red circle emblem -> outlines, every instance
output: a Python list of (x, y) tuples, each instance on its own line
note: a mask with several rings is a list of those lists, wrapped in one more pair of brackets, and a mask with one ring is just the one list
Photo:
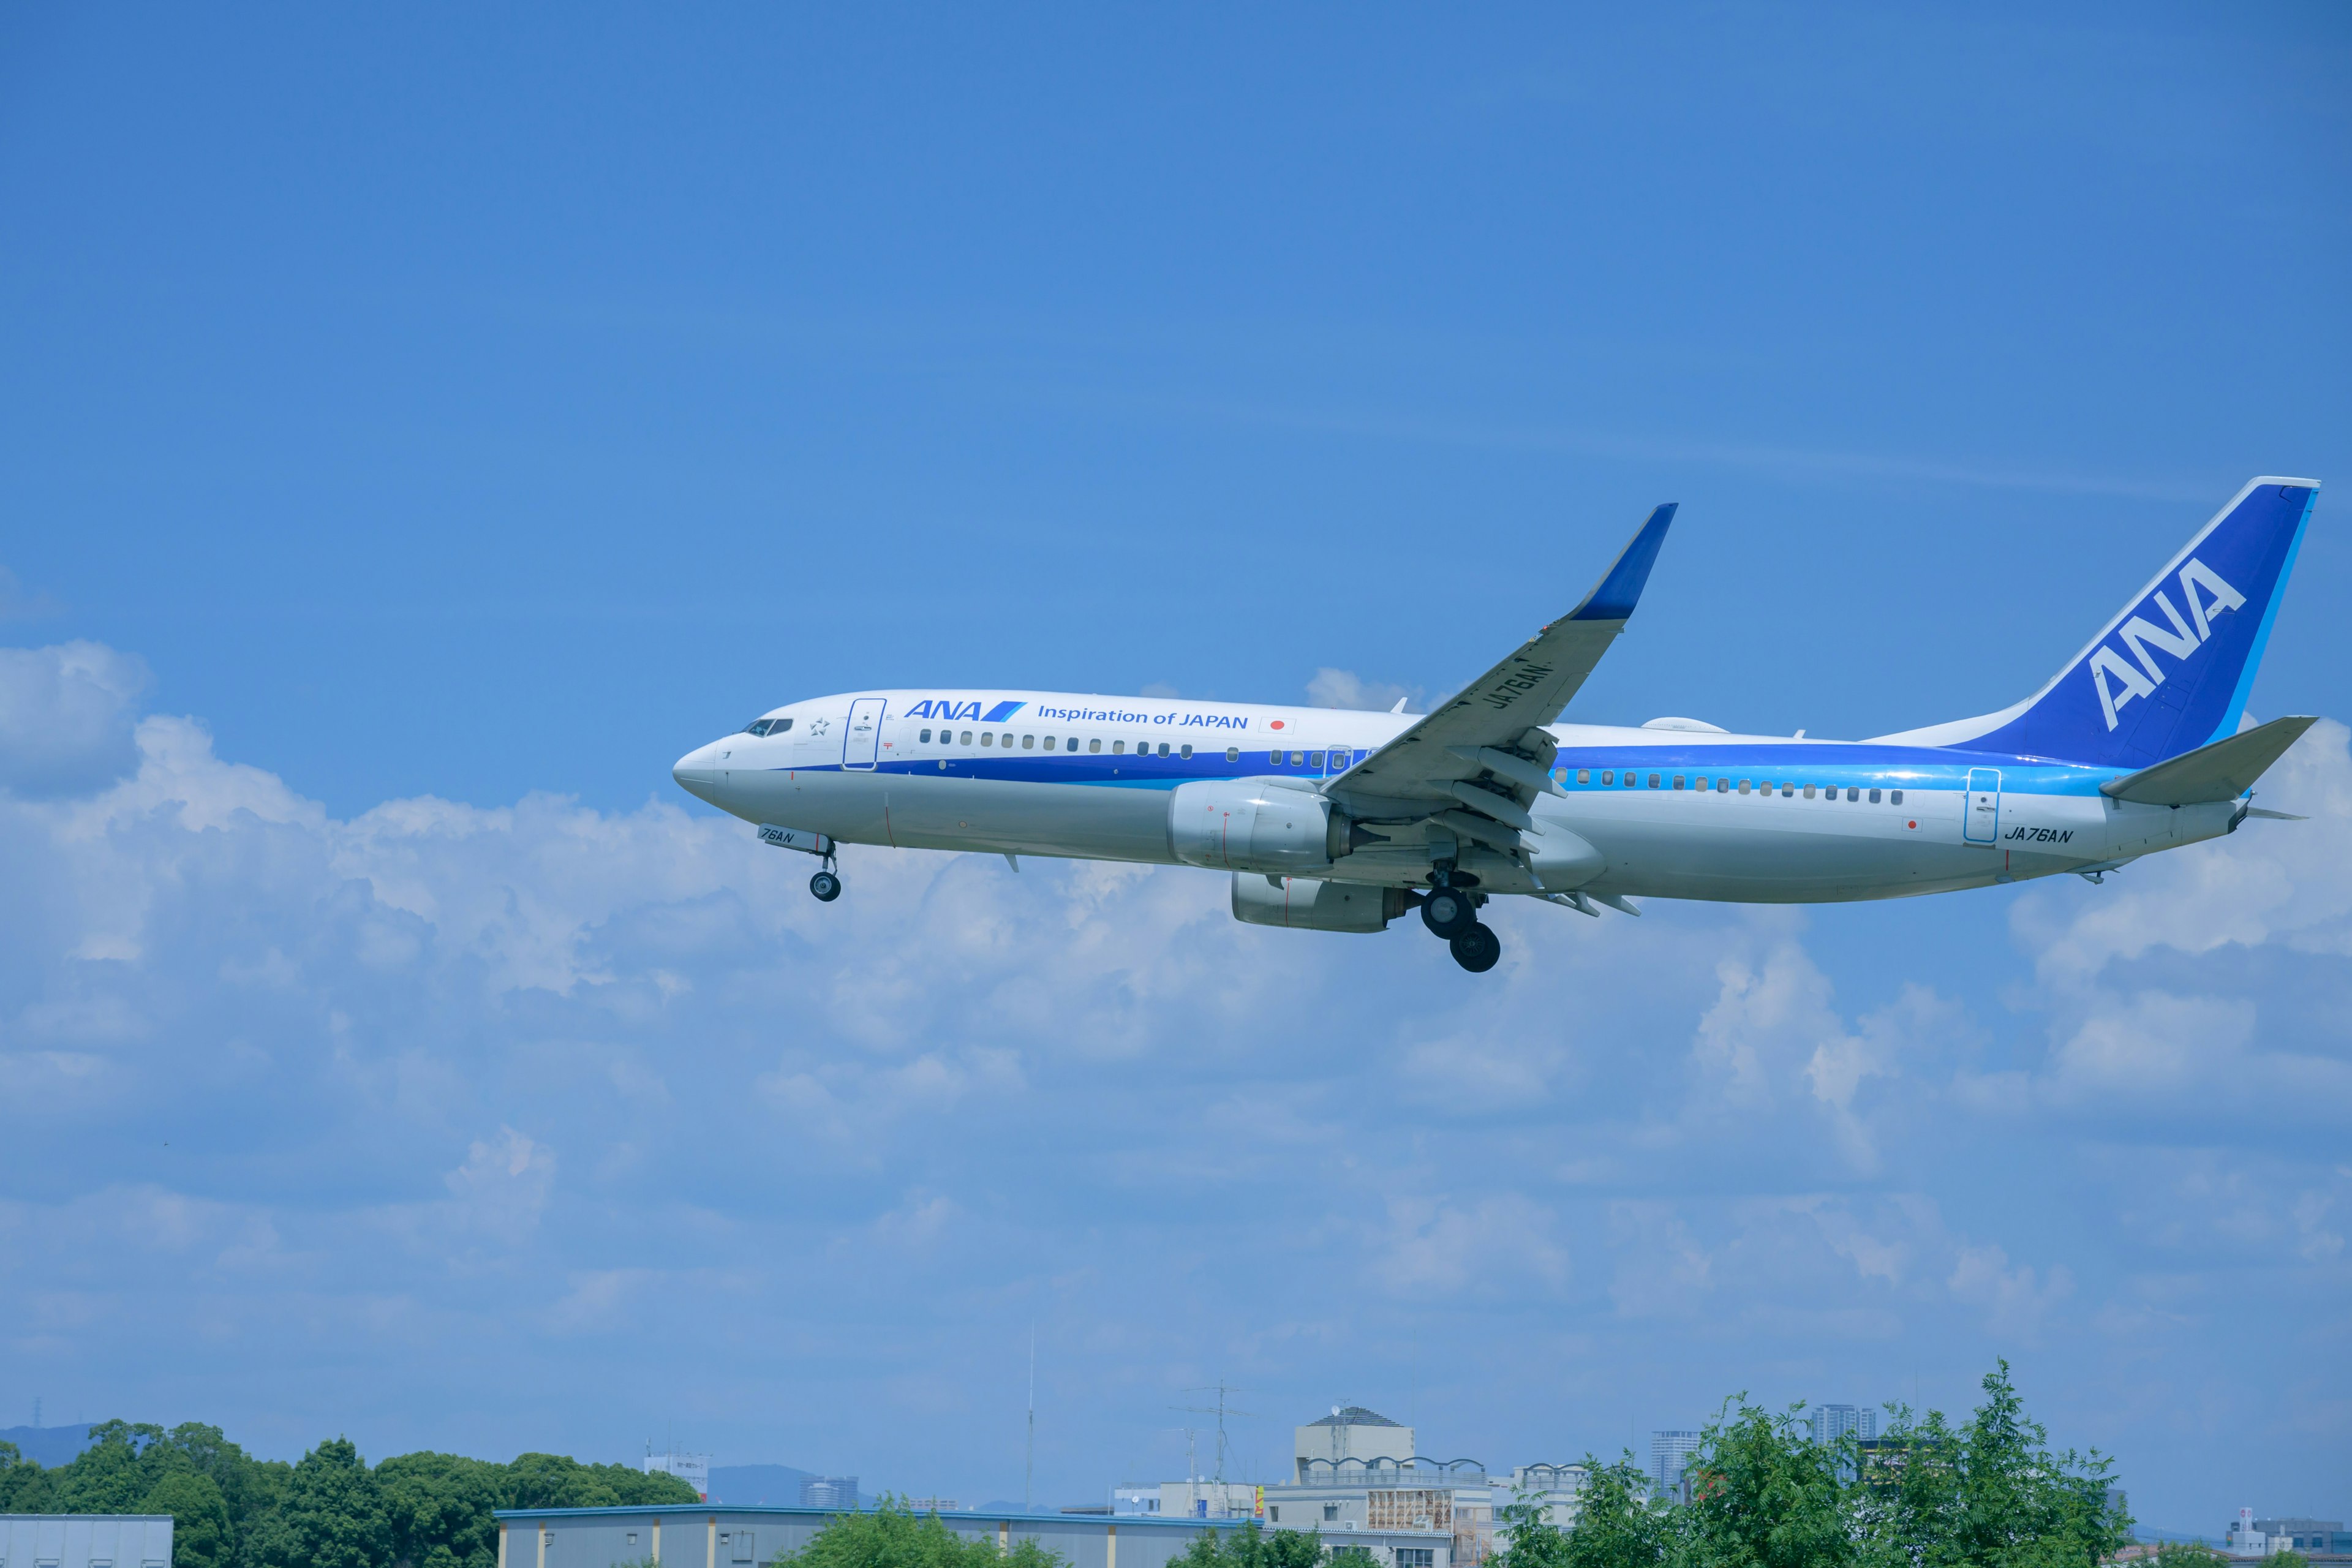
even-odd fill
[(1284, 721), (1279, 720), (1272, 721), (1270, 727), (1275, 730), (1281, 730), (1284, 726)]

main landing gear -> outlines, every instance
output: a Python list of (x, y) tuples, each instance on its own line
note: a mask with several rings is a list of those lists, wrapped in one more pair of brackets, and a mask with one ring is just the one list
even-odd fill
[(1501, 945), (1495, 932), (1477, 920), (1477, 908), (1485, 902), (1485, 895), (1475, 892), (1476, 878), (1454, 870), (1450, 862), (1440, 862), (1432, 873), (1430, 891), (1421, 899), (1421, 914), (1431, 933), (1446, 942), (1455, 961), (1469, 973), (1486, 973), (1499, 961)]

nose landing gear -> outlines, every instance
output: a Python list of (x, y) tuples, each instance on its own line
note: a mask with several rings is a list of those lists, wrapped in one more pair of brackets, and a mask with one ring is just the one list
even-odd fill
[(842, 891), (842, 881), (832, 869), (822, 869), (812, 876), (809, 886), (812, 893), (819, 901), (829, 902), (836, 899)]

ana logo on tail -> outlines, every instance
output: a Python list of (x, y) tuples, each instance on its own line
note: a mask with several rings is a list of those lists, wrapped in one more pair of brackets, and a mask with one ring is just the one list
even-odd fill
[[(2104, 642), (2094, 650), (2087, 662), (2108, 731), (2116, 729), (2118, 710), (2132, 699), (2150, 696), (2167, 678), (2151, 652), (2151, 646), (2184, 662), (2210, 637), (2212, 617), (2242, 607), (2246, 598), (2200, 560), (2191, 559), (2179, 573), (2179, 586), (2189, 612), (2187, 620), (2161, 589), (2148, 602), (2170, 622), (2170, 630), (2158, 627), (2142, 615), (2135, 614), (2120, 626), (2116, 637), (2137, 662), (2126, 659)], [(2109, 684), (2110, 677), (2121, 686), (2119, 691)]]

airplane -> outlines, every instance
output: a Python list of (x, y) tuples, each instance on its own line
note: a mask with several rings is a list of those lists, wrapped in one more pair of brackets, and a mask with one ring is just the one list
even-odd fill
[(1668, 716), (1633, 728), (1562, 722), (1563, 710), (1632, 617), (1677, 509), (1657, 506), (1586, 598), (1426, 714), (989, 689), (869, 689), (790, 702), (679, 759), (673, 777), (692, 795), (754, 826), (763, 843), (819, 858), (810, 890), (827, 903), (841, 894), (837, 848), (848, 843), (1003, 855), (1018, 872), (1022, 855), (1201, 868), (1230, 873), (1232, 914), (1253, 924), (1337, 932), (1379, 932), (1412, 910), (1470, 973), (1494, 968), (1502, 945), (1479, 911), (1498, 896), (1638, 915), (1637, 898), (1795, 904), (1915, 896), (2075, 873), (2095, 883), (2145, 855), (2233, 833), (2249, 817), (2300, 819), (2252, 805), (2251, 786), (2316, 719), (2246, 720), (2247, 696), (2317, 494), (2317, 480), (2252, 479), (2044, 687), (2000, 711), (1854, 742), (1734, 733), (1698, 720)]

